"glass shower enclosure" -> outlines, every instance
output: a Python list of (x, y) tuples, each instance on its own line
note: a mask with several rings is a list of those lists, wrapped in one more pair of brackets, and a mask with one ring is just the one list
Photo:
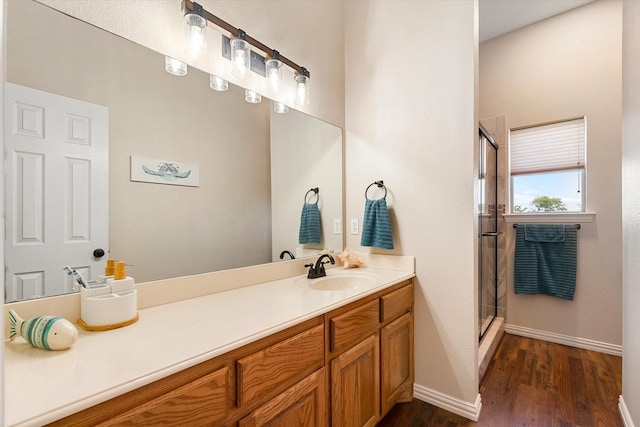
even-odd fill
[(478, 300), (479, 308), (478, 313), (479, 341), (481, 341), (497, 315), (497, 265), (498, 233), (497, 224), (498, 217), (497, 206), (497, 154), (498, 146), (491, 135), (480, 125), (479, 130), (479, 154), (478, 217), (478, 279)]

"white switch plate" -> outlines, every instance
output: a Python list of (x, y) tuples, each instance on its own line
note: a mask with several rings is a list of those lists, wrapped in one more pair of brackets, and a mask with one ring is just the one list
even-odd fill
[(352, 235), (357, 235), (359, 232), (359, 223), (357, 218), (352, 218), (350, 224), (350, 231)]
[(341, 226), (341, 220), (337, 218), (333, 220), (333, 233), (336, 234), (340, 234), (342, 233)]

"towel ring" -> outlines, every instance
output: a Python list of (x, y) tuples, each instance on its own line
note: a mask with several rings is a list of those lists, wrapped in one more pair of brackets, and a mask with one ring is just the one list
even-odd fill
[(304, 199), (304, 203), (308, 203), (307, 200), (308, 195), (312, 192), (316, 195), (316, 202), (313, 204), (317, 204), (319, 200), (319, 188), (317, 187), (313, 188), (312, 188), (306, 192)]
[(372, 183), (366, 188), (365, 193), (365, 198), (366, 200), (370, 200), (367, 195), (368, 190), (374, 185), (375, 185), (379, 188), (384, 188), (385, 193), (383, 198), (386, 200), (387, 193), (387, 189), (383, 182), (383, 180), (379, 180)]

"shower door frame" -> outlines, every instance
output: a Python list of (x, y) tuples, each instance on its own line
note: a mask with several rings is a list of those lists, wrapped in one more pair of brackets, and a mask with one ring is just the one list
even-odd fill
[[(478, 259), (478, 321), (479, 341), (482, 341), (485, 334), (490, 328), (498, 313), (498, 216), (498, 149), (498, 145), (493, 138), (480, 123), (479, 125), (479, 166), (478, 173), (479, 185), (483, 185), (485, 189), (480, 189), (479, 202), (486, 204), (489, 181), (485, 178), (487, 174), (486, 167), (488, 163), (486, 160), (487, 152), (487, 145), (484, 140), (493, 148), (494, 162), (494, 175), (493, 184), (491, 189), (493, 193), (493, 204), (478, 210), (478, 246), (479, 250)], [(485, 321), (482, 308), (486, 303), (483, 299), (484, 295), (483, 290), (486, 285), (490, 285), (492, 283), (484, 283), (485, 276), (483, 268), (483, 250), (485, 250), (484, 239), (489, 238), (495, 239), (492, 246), (493, 250), (493, 272), (492, 285), (494, 286), (493, 299), (493, 314), (490, 321), (485, 325)], [(483, 229), (483, 215), (489, 214), (488, 219), (492, 221), (493, 226), (490, 231)]]

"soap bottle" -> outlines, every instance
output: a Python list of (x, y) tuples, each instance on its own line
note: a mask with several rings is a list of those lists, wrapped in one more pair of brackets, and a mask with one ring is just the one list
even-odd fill
[(126, 268), (125, 263), (120, 261), (115, 263), (113, 275), (113, 278), (107, 279), (107, 284), (111, 286), (111, 292), (116, 293), (133, 290), (135, 285), (134, 279), (126, 275)]
[(113, 259), (107, 259), (107, 261), (104, 275), (99, 275), (99, 279), (101, 283), (106, 284), (108, 279), (114, 279), (115, 263), (116, 261)]

